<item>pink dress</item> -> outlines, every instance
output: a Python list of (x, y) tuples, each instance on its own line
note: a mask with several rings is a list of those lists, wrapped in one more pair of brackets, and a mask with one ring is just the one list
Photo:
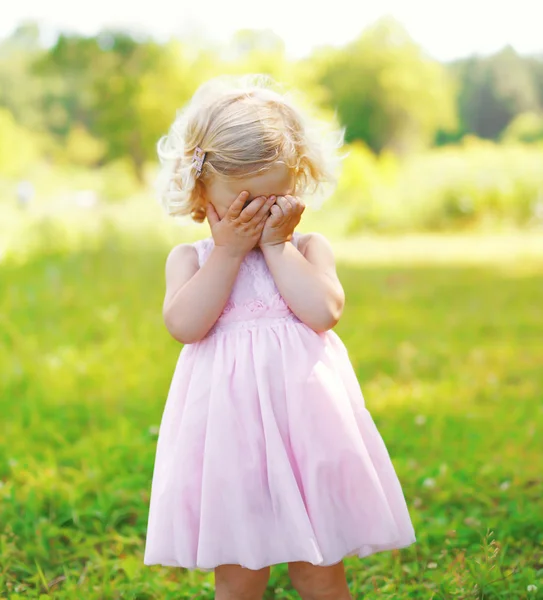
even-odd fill
[[(208, 335), (200, 342), (185, 345), (180, 352), (160, 425), (152, 484), (144, 563), (208, 570), (222, 564), (238, 564), (251, 569), (294, 561), (306, 561), (316, 565), (332, 565), (353, 554), (362, 557), (376, 552), (408, 546), (416, 540), (404, 496), (386, 448), (367, 409), (345, 347), (335, 332), (317, 333), (300, 321), (289, 309), (277, 289), (261, 253), (255, 249), (246, 256), (224, 311)], [(213, 247), (212, 237), (195, 243), (201, 266)], [(298, 233), (292, 241), (297, 247)]]

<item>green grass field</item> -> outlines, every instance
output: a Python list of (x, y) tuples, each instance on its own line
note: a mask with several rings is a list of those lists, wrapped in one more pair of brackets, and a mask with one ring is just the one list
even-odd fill
[[(520, 235), (494, 238), (454, 237), (363, 238), (335, 243), (348, 302), (337, 331), (348, 348), (368, 405), (386, 442), (403, 485), (419, 540), (411, 549), (346, 561), (354, 599), (543, 598), (543, 245), (537, 237)], [(110, 225), (76, 246), (60, 243), (54, 231), (38, 236), (36, 228), (11, 234), (10, 240), (32, 248), (27, 253), (4, 253), (0, 265), (0, 371), (2, 430), (0, 443), (0, 598), (117, 599), (213, 599), (213, 575), (176, 569), (144, 566), (142, 561), (157, 430), (179, 347), (162, 325), (163, 268), (173, 235), (144, 235), (145, 227), (123, 234)], [(295, 599), (284, 566), (274, 567), (266, 599)]]

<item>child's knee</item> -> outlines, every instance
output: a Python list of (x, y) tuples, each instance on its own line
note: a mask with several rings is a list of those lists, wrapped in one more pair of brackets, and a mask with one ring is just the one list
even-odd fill
[(239, 565), (221, 565), (215, 569), (215, 580), (216, 600), (261, 600), (266, 588), (270, 574), (270, 567), (258, 570), (252, 570), (240, 567)]
[(303, 562), (295, 562), (288, 565), (289, 573), (292, 584), (303, 600), (350, 600), (351, 598), (346, 581), (343, 563), (326, 567), (322, 567)]

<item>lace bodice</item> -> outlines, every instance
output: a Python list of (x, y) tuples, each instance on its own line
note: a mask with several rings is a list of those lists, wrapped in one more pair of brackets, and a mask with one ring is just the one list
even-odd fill
[[(292, 313), (277, 288), (262, 253), (258, 250), (253, 250), (247, 254), (241, 265), (229, 299), (226, 304), (221, 315), (209, 334), (219, 331), (270, 325), (278, 321), (299, 321), (296, 316)], [(213, 238), (207, 238), (194, 243), (197, 252), (200, 267), (205, 263), (214, 246)], [(296, 231), (293, 236), (292, 243), (297, 247), (299, 235)]]

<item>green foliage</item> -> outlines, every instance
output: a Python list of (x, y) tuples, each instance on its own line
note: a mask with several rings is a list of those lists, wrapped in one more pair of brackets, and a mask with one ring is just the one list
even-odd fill
[[(188, 49), (183, 43), (173, 40), (161, 47), (150, 43), (145, 50), (148, 55), (146, 59), (147, 64), (140, 74), (134, 73), (135, 92), (132, 98), (126, 98), (124, 105), (120, 98), (116, 97), (111, 105), (111, 114), (103, 113), (104, 119), (101, 126), (106, 131), (121, 119), (120, 123), (126, 128), (127, 137), (118, 139), (117, 157), (130, 156), (136, 166), (136, 173), (142, 181), (144, 166), (147, 161), (156, 159), (156, 145), (159, 138), (167, 132), (176, 115), (176, 111), (186, 103), (198, 85), (204, 80), (211, 76), (212, 58), (204, 53), (192, 56)], [(127, 115), (127, 102), (131, 102), (131, 108)], [(103, 79), (102, 85), (107, 86), (107, 78)]]
[(391, 149), (401, 154), (428, 146), (433, 140), (438, 129), (455, 129), (456, 117), (452, 84), (443, 66), (425, 56), (400, 25), (391, 19), (383, 19), (363, 33), (359, 39), (340, 50), (320, 57), (323, 65), (321, 81), (329, 93), (328, 101), (338, 108), (339, 116), (347, 128), (346, 141), (363, 140), (374, 150)]
[(64, 158), (66, 161), (76, 165), (92, 167), (98, 165), (105, 155), (106, 145), (103, 139), (98, 139), (89, 134), (83, 125), (77, 123), (70, 131), (66, 139), (66, 143), (63, 147), (64, 153)]
[(538, 86), (536, 73), (529, 61), (522, 58), (510, 46), (496, 54), (485, 58), (473, 57), (459, 61), (452, 65), (451, 70), (457, 77), (459, 89), (459, 108), (463, 133), (470, 132), (484, 138), (497, 139), (502, 132), (516, 115), (526, 112), (543, 109), (543, 103), (538, 96)]
[(61, 33), (53, 47), (41, 47), (38, 24), (31, 22), (20, 26), (11, 36), (0, 42), (0, 106), (10, 111), (19, 126), (43, 136), (48, 142), (40, 147), (43, 155), (54, 161), (70, 160), (75, 164), (94, 166), (128, 157), (139, 183), (144, 183), (145, 163), (156, 158), (156, 142), (165, 134), (176, 113), (203, 80), (221, 73), (263, 72), (302, 91), (328, 115), (336, 113), (346, 130), (347, 141), (362, 141), (376, 152), (387, 150), (403, 156), (436, 144), (458, 143), (467, 132), (497, 139), (518, 115), (519, 121), (503, 135), (507, 139), (535, 139), (527, 115), (543, 111), (543, 60), (535, 57), (521, 57), (510, 47), (490, 57), (474, 57), (445, 66), (429, 58), (398, 23), (386, 17), (364, 31), (356, 41), (339, 49), (322, 48), (301, 61), (288, 60), (283, 40), (270, 30), (239, 30), (228, 45), (200, 47), (196, 39), (173, 40), (160, 44), (148, 37), (136, 37), (120, 30), (103, 30), (93, 37)]
[[(94, 82), (94, 92), (97, 99), (96, 111), (96, 131), (102, 136), (108, 139), (108, 158), (113, 159), (130, 156), (133, 162), (137, 177), (143, 182), (142, 170), (146, 157), (154, 148), (145, 138), (145, 125), (152, 126), (152, 122), (141, 119), (140, 104), (141, 92), (144, 88), (141, 84), (141, 79), (153, 73), (159, 60), (160, 52), (155, 43), (140, 43), (129, 36), (122, 34), (111, 34), (111, 40), (101, 54), (103, 66), (99, 71)], [(101, 110), (97, 110), (99, 103)], [(163, 90), (159, 88), (158, 93)]]
[(141, 193), (130, 162), (126, 157), (109, 163), (100, 169), (100, 177), (98, 182), (96, 188), (100, 196), (107, 201), (116, 202), (126, 201), (127, 198), (131, 198), (136, 194)]
[(4, 107), (11, 112), (18, 124), (32, 131), (44, 131), (47, 127), (47, 120), (42, 110), (41, 102), (45, 92), (51, 84), (50, 82), (45, 83), (38, 80), (33, 73), (33, 64), (44, 52), (39, 43), (39, 30), (37, 25), (33, 23), (23, 23), (7, 38), (0, 41), (0, 107)]
[[(528, 147), (521, 144), (500, 145), (467, 137), (460, 146), (447, 146), (411, 156), (402, 162), (390, 153), (377, 156), (360, 144), (349, 146), (338, 188), (329, 202), (339, 231), (343, 234), (350, 234), (369, 229), (380, 231), (434, 230), (537, 225), (540, 219), (543, 202), (543, 145)], [(311, 216), (315, 223), (320, 223), (319, 213)]]
[[(343, 235), (366, 229), (398, 231), (417, 228), (434, 229), (539, 224), (543, 199), (540, 173), (543, 102), (543, 60), (539, 57), (521, 57), (510, 47), (490, 57), (474, 57), (445, 66), (429, 58), (398, 23), (386, 17), (364, 31), (358, 39), (340, 49), (321, 48), (302, 61), (289, 60), (282, 39), (270, 30), (239, 30), (228, 44), (200, 46), (195, 36), (163, 42), (117, 30), (104, 30), (93, 36), (62, 34), (50, 48), (41, 47), (38, 25), (29, 21), (0, 43), (0, 173), (6, 180), (0, 184), (10, 186), (16, 177), (37, 178), (47, 164), (62, 165), (70, 174), (62, 187), (64, 192), (75, 180), (99, 182), (95, 189), (103, 200), (119, 201), (147, 191), (156, 165), (156, 143), (166, 134), (177, 113), (202, 81), (221, 73), (267, 73), (294, 90), (305, 105), (315, 104), (318, 116), (337, 120), (345, 127), (351, 153), (333, 203), (335, 229)], [(503, 146), (475, 143), (470, 132), (502, 142)], [(95, 179), (79, 167), (95, 168)], [(432, 144), (444, 147), (434, 152), (427, 151)], [(319, 214), (309, 218), (318, 224)], [(51, 168), (50, 179), (57, 177)]]
[[(96, 37), (67, 36), (61, 35), (52, 49), (35, 63), (34, 69), (41, 77), (59, 82), (57, 89), (45, 97), (44, 106), (53, 133), (66, 143), (76, 144), (76, 163), (95, 162), (103, 156), (110, 161), (129, 156), (138, 180), (143, 183), (145, 161), (155, 156), (157, 139), (166, 132), (175, 115), (175, 110), (187, 100), (197, 85), (208, 72), (205, 55), (195, 61), (185, 56), (184, 46), (173, 40), (162, 46), (150, 40), (137, 40), (123, 32), (103, 31)], [(93, 147), (85, 154), (81, 146), (82, 136), (90, 136)]]
[(543, 111), (543, 53), (540, 53), (538, 56), (528, 57), (525, 59), (529, 67), (531, 74), (532, 79), (537, 95), (539, 108)]
[(94, 77), (101, 67), (96, 59), (99, 53), (99, 37), (84, 38), (77, 35), (60, 34), (54, 46), (42, 53), (33, 61), (31, 71), (44, 88), (41, 101), (37, 108), (44, 116), (49, 132), (63, 143), (73, 127), (79, 125), (92, 132), (93, 126), (93, 93)]
[(7, 110), (0, 107), (0, 175), (11, 177), (16, 177), (23, 174), (25, 170), (34, 162), (36, 161), (39, 155), (39, 141), (37, 136), (17, 124), (12, 114)]
[(543, 113), (526, 112), (520, 114), (515, 117), (502, 134), (501, 139), (506, 142), (519, 142), (530, 143), (543, 141)]
[[(0, 407), (4, 432), (0, 439), (0, 589), (7, 598), (106, 599), (213, 599), (213, 575), (179, 569), (143, 566), (142, 561), (157, 430), (179, 347), (164, 329), (161, 318), (164, 261), (172, 244), (180, 241), (179, 232), (135, 204), (131, 207), (107, 207), (107, 212), (18, 216), (8, 226), (14, 237), (0, 264)], [(442, 600), (474, 598), (540, 598), (543, 587), (541, 500), (543, 493), (541, 469), (543, 415), (540, 404), (543, 322), (541, 316), (543, 247), (538, 237), (475, 238), (461, 237), (355, 239), (335, 244), (348, 302), (337, 331), (346, 344), (370, 410), (386, 442), (403, 485), (419, 541), (407, 550), (345, 561), (353, 598)], [(273, 568), (266, 600), (296, 600), (284, 565)], [(7, 224), (0, 220), (3, 249)]]

